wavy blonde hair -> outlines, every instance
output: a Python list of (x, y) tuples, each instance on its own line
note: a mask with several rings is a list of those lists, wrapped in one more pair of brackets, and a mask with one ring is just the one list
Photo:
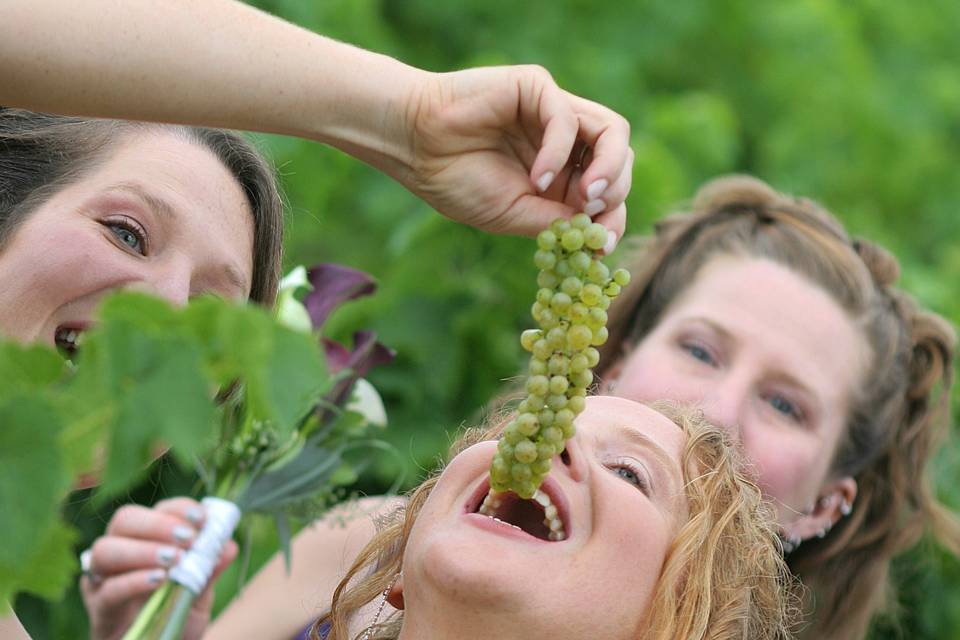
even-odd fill
[[(705, 422), (700, 413), (659, 402), (653, 406), (683, 429), (687, 436), (681, 462), (689, 515), (671, 544), (650, 608), (644, 640), (769, 640), (789, 638), (798, 614), (793, 581), (784, 562), (770, 507), (762, 499), (760, 489), (741, 472), (741, 460), (723, 431)], [(407, 540), (418, 515), (439, 478), (439, 472), (411, 492), (407, 503), (384, 521), (377, 535), (361, 552), (334, 593), (330, 610), (316, 623), (311, 637), (318, 639), (321, 626), (329, 625), (328, 640), (347, 640), (349, 621), (361, 608), (389, 589), (400, 570)], [(479, 442), (496, 438), (506, 422), (499, 419), (495, 425), (467, 430), (451, 448), (450, 457)], [(402, 613), (397, 613), (371, 629), (370, 638), (396, 640), (402, 625)]]
[(885, 610), (893, 595), (888, 575), (892, 557), (916, 543), (927, 528), (954, 554), (960, 553), (960, 522), (935, 498), (927, 473), (928, 463), (948, 424), (956, 338), (951, 325), (941, 317), (918, 306), (907, 294), (895, 287), (900, 265), (886, 250), (865, 240), (850, 238), (839, 222), (815, 202), (779, 193), (758, 179), (733, 175), (708, 182), (695, 197), (690, 211), (669, 216), (656, 226), (655, 235), (639, 240), (628, 266), (634, 278), (609, 310), (609, 334), (597, 376), (643, 339), (709, 260), (719, 255), (766, 258), (790, 268), (826, 291), (861, 329), (873, 357), (859, 388), (854, 390), (846, 428), (833, 457), (829, 472), (833, 477), (854, 476), (859, 486), (852, 514), (838, 522), (825, 538), (809, 540), (788, 556), (789, 566), (808, 588), (805, 606), (813, 619), (804, 637), (857, 639), (865, 636), (874, 615)]

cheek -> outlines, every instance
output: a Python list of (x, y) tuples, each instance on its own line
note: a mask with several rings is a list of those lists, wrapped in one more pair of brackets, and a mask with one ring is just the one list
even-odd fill
[[(93, 295), (101, 295), (104, 291), (121, 286), (136, 275), (130, 273), (132, 260), (123, 259), (120, 250), (110, 247), (97, 230), (83, 225), (76, 227), (50, 225), (41, 229), (24, 227), (0, 258), (0, 281), (4, 282), (2, 293), (4, 310), (0, 310), (0, 332), (25, 340), (43, 339), (45, 333), (53, 328), (46, 325), (61, 307)], [(88, 318), (69, 318), (69, 320), (84, 320)]]
[(607, 521), (606, 534), (598, 547), (603, 558), (598, 564), (604, 569), (593, 572), (597, 580), (594, 585), (596, 602), (605, 602), (607, 610), (618, 610), (624, 613), (623, 625), (634, 629), (641, 624), (653, 599), (666, 556), (673, 537), (672, 529), (662, 513), (648, 500), (634, 495), (621, 495), (615, 503), (618, 508), (606, 511), (600, 522)]
[(778, 520), (782, 523), (789, 522), (797, 512), (805, 510), (815, 497), (816, 491), (825, 472), (827, 456), (822, 450), (822, 443), (810, 433), (770, 427), (746, 428), (741, 431), (742, 445), (747, 459), (754, 465), (759, 485), (764, 495), (772, 499), (778, 511)]

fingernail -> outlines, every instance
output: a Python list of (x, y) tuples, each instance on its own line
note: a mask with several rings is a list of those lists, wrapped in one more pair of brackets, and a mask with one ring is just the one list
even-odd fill
[(151, 571), (147, 576), (147, 583), (154, 585), (158, 585), (162, 583), (166, 578), (167, 574), (165, 570), (161, 569), (156, 569)]
[(166, 546), (161, 548), (157, 552), (157, 560), (162, 566), (169, 567), (175, 563), (179, 553), (177, 549), (173, 547)]
[(595, 200), (601, 196), (608, 186), (608, 181), (605, 179), (598, 179), (590, 184), (587, 189), (587, 196), (589, 200)]
[(186, 525), (177, 525), (173, 530), (173, 536), (177, 542), (184, 543), (192, 540), (196, 535), (195, 529)]
[(547, 171), (538, 179), (537, 184), (538, 190), (542, 192), (549, 188), (555, 177), (555, 173), (551, 171)]
[(607, 237), (607, 241), (603, 248), (604, 255), (608, 255), (613, 252), (616, 247), (617, 243), (617, 238), (616, 234), (612, 231), (608, 230)]
[(606, 207), (606, 203), (604, 201), (595, 199), (587, 202), (584, 211), (588, 216), (594, 216), (598, 214), (603, 211)]
[(187, 510), (185, 515), (188, 520), (195, 525), (199, 525), (202, 521), (204, 517), (204, 512), (202, 508), (198, 506), (193, 506)]

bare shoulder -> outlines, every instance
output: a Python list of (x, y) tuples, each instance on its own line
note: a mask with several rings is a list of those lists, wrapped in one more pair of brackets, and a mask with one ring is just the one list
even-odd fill
[(342, 554), (345, 565), (341, 574), (346, 570), (359, 552), (373, 536), (381, 520), (388, 517), (406, 504), (406, 500), (401, 497), (370, 496), (340, 504), (329, 512), (322, 518), (305, 527), (296, 537), (293, 544), (293, 552), (300, 555), (300, 560), (336, 560), (335, 555)]

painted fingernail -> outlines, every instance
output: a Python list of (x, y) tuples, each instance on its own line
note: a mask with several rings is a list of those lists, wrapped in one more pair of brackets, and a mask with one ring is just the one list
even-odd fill
[(617, 238), (616, 234), (612, 231), (608, 230), (607, 237), (607, 241), (603, 249), (604, 254), (608, 255), (613, 252), (616, 247), (617, 243)]
[(196, 535), (195, 529), (186, 525), (177, 525), (173, 530), (173, 536), (177, 542), (184, 543), (192, 540)]
[(166, 578), (167, 574), (165, 570), (161, 569), (156, 569), (149, 572), (146, 579), (148, 583), (154, 585), (158, 585), (162, 583)]
[(587, 189), (587, 196), (589, 200), (595, 200), (600, 197), (607, 188), (609, 183), (606, 179), (598, 179), (590, 184)]
[(595, 199), (587, 202), (584, 211), (588, 216), (594, 216), (598, 214), (603, 211), (606, 207), (606, 203), (604, 201)]
[(537, 180), (537, 184), (538, 190), (542, 192), (546, 190), (552, 183), (555, 177), (555, 173), (551, 171), (547, 171)]
[(189, 521), (195, 525), (199, 525), (202, 521), (204, 517), (204, 512), (201, 506), (193, 506), (187, 510), (185, 516)]
[(157, 552), (157, 560), (163, 567), (169, 567), (174, 564), (178, 556), (179, 550), (173, 547), (166, 546), (160, 548)]

